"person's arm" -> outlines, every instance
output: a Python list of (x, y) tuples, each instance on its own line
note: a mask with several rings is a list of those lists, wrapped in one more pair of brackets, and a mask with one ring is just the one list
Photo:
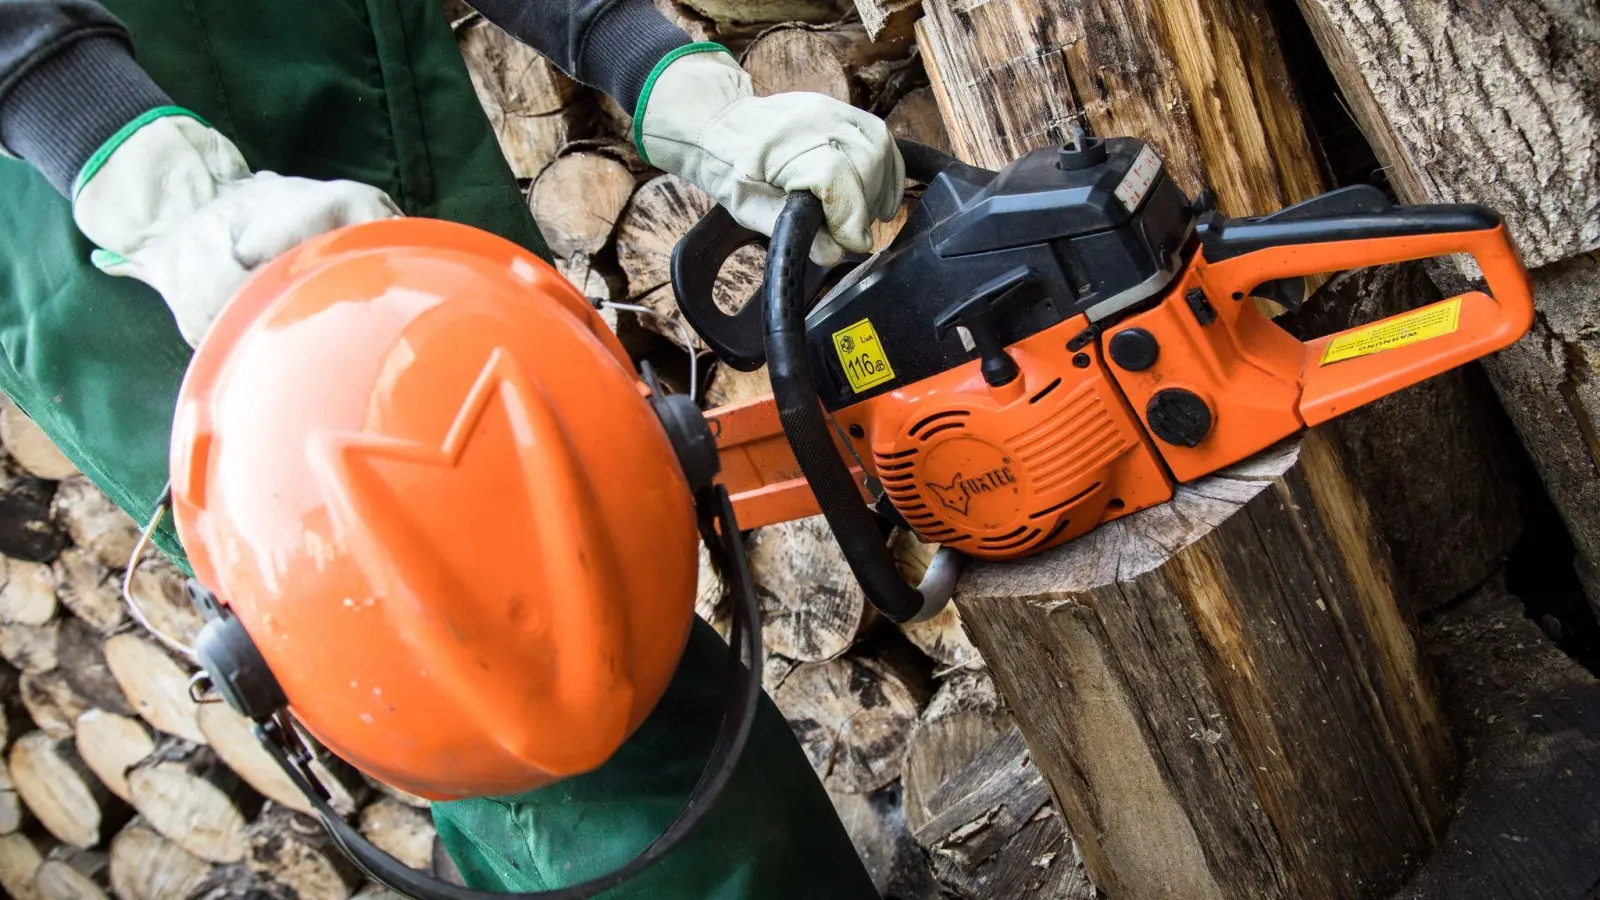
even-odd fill
[(46, 176), (62, 194), (70, 193), (72, 182), (89, 158), (124, 125), (151, 110), (171, 105), (171, 101), (134, 61), (126, 28), (93, 0), (0, 0), (0, 152), (24, 159)]
[(647, 80), (658, 63), (671, 52), (690, 43), (689, 36), (660, 13), (649, 0), (468, 0), (484, 17), (520, 41), (534, 48), (574, 79), (602, 91), (631, 113)]

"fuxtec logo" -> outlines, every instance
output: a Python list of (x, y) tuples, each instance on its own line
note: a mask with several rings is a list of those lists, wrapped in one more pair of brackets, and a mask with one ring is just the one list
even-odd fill
[(1009, 465), (1003, 465), (973, 477), (967, 477), (958, 471), (949, 484), (925, 483), (943, 506), (963, 516), (967, 515), (973, 498), (1016, 483), (1016, 479)]

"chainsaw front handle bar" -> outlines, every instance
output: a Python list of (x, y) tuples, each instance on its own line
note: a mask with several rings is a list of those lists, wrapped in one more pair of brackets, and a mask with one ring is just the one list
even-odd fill
[(806, 254), (823, 221), (822, 204), (813, 194), (792, 194), (776, 223), (770, 246), (764, 285), (765, 349), (774, 400), (783, 429), (797, 461), (855, 577), (872, 605), (895, 622), (921, 621), (934, 616), (950, 599), (965, 557), (942, 547), (921, 586), (913, 587), (904, 580), (888, 550), (874, 515), (862, 499), (861, 489), (838, 452), (820, 402), (807, 347), (804, 318)]
[[(1241, 297), (1268, 280), (1465, 253), (1473, 256), (1491, 293), (1469, 292), (1304, 343), (1301, 370), (1300, 416), (1308, 427), (1510, 345), (1528, 331), (1534, 316), (1531, 282), (1499, 214), (1477, 205), (1421, 205), (1392, 207), (1362, 213), (1295, 220), (1248, 219), (1202, 223), (1201, 230), (1207, 292), (1214, 297)], [(1383, 351), (1349, 355), (1339, 350), (1354, 343)], [(1416, 335), (1437, 333), (1419, 341)]]

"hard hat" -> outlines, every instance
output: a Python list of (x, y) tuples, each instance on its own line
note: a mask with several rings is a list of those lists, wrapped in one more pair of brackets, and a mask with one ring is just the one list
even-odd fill
[(641, 723), (668, 685), (688, 635), (697, 573), (695, 503), (674, 447), (620, 343), (580, 293), (543, 261), (514, 244), (465, 226), (422, 218), (355, 225), (305, 243), (261, 270), (218, 318), (192, 362), (178, 397), (171, 456), (173, 512), (196, 576), (239, 623), (301, 725), (338, 755), (389, 784), (433, 800), (523, 792), (600, 765)]

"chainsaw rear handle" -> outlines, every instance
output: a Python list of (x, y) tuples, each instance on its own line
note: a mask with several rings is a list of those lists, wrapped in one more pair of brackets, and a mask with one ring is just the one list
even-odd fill
[(769, 374), (778, 415), (795, 457), (851, 569), (868, 600), (884, 615), (897, 622), (920, 621), (940, 611), (952, 594), (961, 559), (943, 550), (944, 560), (936, 560), (920, 588), (909, 585), (900, 574), (860, 490), (836, 448), (818, 396), (806, 343), (804, 293), (807, 253), (823, 221), (822, 203), (811, 193), (792, 194), (777, 221), (771, 240), (764, 285), (765, 345)]
[[(1477, 205), (1421, 205), (1392, 207), (1355, 214), (1281, 221), (1266, 219), (1205, 223), (1201, 229), (1208, 290), (1213, 296), (1241, 298), (1268, 280), (1463, 253), (1471, 255), (1480, 267), (1490, 293), (1470, 292), (1305, 343), (1299, 413), (1306, 425), (1314, 425), (1444, 371), (1504, 348), (1528, 331), (1534, 316), (1531, 282), (1499, 214)], [(1356, 339), (1357, 333), (1383, 351), (1346, 358), (1326, 353), (1335, 341)], [(1439, 332), (1436, 336), (1407, 340), (1419, 327)]]
[[(680, 312), (720, 361), (740, 371), (754, 371), (766, 362), (760, 290), (735, 313), (726, 313), (715, 303), (713, 291), (722, 267), (735, 252), (747, 246), (770, 246), (767, 237), (736, 222), (724, 206), (716, 205), (691, 228), (674, 248), (671, 265), (673, 286)], [(908, 140), (896, 141), (906, 165), (907, 178), (926, 184), (957, 159), (939, 150)], [(835, 270), (813, 264), (803, 258), (803, 298), (812, 298)], [(854, 254), (846, 257), (846, 263), (859, 263), (865, 258)]]

